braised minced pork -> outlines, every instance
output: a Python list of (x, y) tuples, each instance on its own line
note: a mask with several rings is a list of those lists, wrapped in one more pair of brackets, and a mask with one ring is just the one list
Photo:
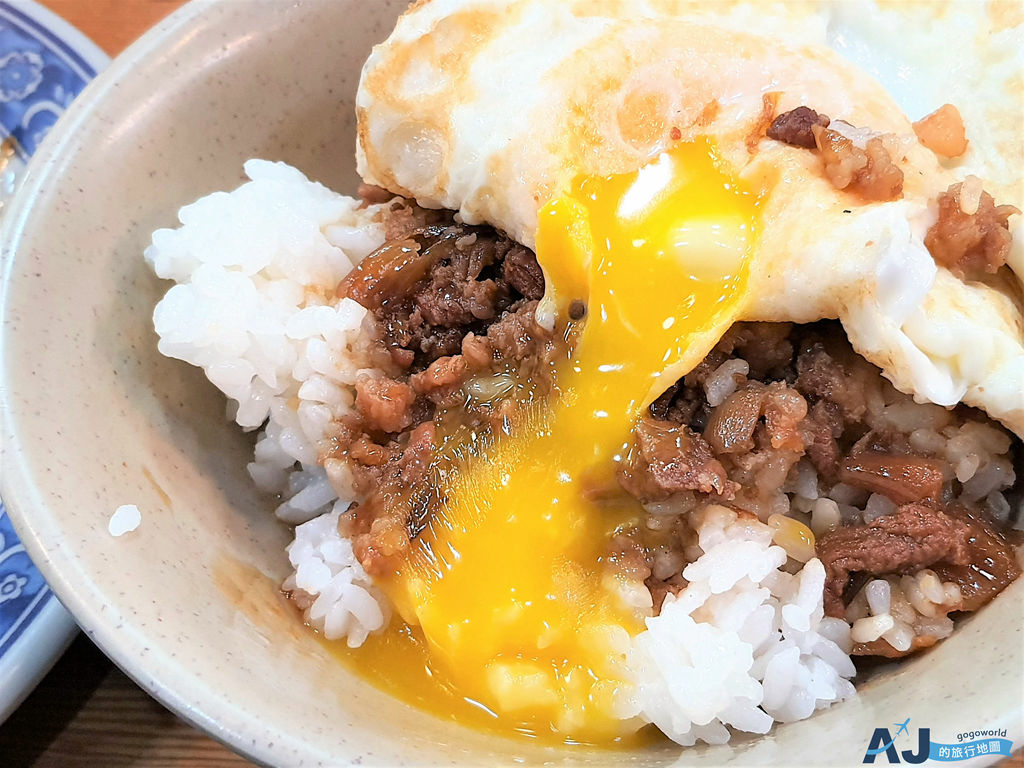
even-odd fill
[[(1012, 547), (988, 513), (1006, 506), (1003, 485), (980, 497), (956, 476), (959, 470), (944, 451), (946, 436), (975, 428), (1006, 435), (979, 412), (962, 406), (950, 411), (916, 404), (890, 387), (877, 369), (855, 354), (836, 322), (808, 325), (745, 323), (735, 325), (695, 369), (666, 390), (636, 427), (632, 447), (618, 470), (622, 490), (647, 506), (648, 518), (636, 528), (621, 531), (609, 542), (608, 565), (646, 582), (657, 609), (665, 595), (686, 586), (681, 573), (695, 546), (688, 514), (707, 503), (720, 503), (761, 521), (780, 514), (808, 520), (808, 512), (790, 508), (794, 484), (811, 475), (815, 487), (846, 499), (842, 516), (817, 544), (828, 573), (827, 609), (840, 615), (851, 587), (874, 575), (906, 573), (927, 565), (959, 584), (965, 598), (961, 610), (974, 610), (1018, 574)], [(515, 429), (518, 406), (510, 391), (526, 386), (530, 396), (546, 396), (558, 343), (533, 317), (545, 283), (533, 253), (490, 228), (458, 225), (450, 215), (394, 199), (386, 225), (390, 240), (344, 280), (337, 291), (358, 300), (373, 313), (384, 375), (357, 381), (356, 416), (337, 427), (331, 457), (347, 459), (362, 503), (351, 507), (340, 522), (368, 573), (379, 573), (418, 536), (438, 503), (445, 472), (452, 470), (445, 446), (475, 431), (493, 436)], [(801, 113), (779, 128), (790, 139), (825, 122), (820, 116)], [(922, 445), (920, 422), (936, 426), (928, 445)], [(865, 522), (862, 506), (867, 507), (888, 513)], [(868, 644), (858, 652), (889, 653), (891, 647)], [(585, 320), (585, 307), (579, 307), (572, 320)]]

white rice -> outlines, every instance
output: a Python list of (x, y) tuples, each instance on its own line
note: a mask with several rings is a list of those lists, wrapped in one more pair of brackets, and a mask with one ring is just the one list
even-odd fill
[(177, 281), (156, 308), (154, 318), (161, 353), (199, 366), (227, 397), (234, 420), (247, 431), (266, 426), (258, 440), (250, 472), (260, 489), (286, 497), (277, 514), (288, 523), (301, 523), (323, 512), (335, 500), (319, 462), (319, 444), (331, 422), (351, 412), (354, 378), (366, 368), (360, 349), (365, 310), (352, 300), (332, 298), (339, 280), (385, 239), (378, 205), (360, 211), (360, 202), (334, 193), (285, 164), (251, 160), (244, 167), (251, 181), (230, 193), (216, 193), (180, 210), (181, 228), (157, 230), (145, 255), (157, 275)]
[(709, 407), (716, 407), (721, 404), (731, 395), (735, 392), (741, 379), (744, 379), (749, 372), (749, 365), (745, 360), (738, 358), (733, 358), (721, 364), (705, 381), (703, 385)]
[(361, 209), (361, 202), (332, 192), (285, 164), (251, 159), (244, 167), (250, 181), (231, 193), (214, 193), (180, 210), (181, 228), (157, 230), (145, 255), (157, 275), (176, 281), (153, 313), (161, 353), (203, 368), (209, 378), (229, 399), (229, 414), (247, 431), (262, 427), (248, 471), (259, 488), (282, 499), (275, 513), (286, 523), (299, 525), (288, 553), (295, 571), (285, 584), (305, 606), (306, 621), (332, 639), (346, 638), (353, 647), (387, 624), (391, 608), (352, 555), (351, 545), (337, 534), (338, 515), (354, 500), (351, 484), (336, 470), (332, 477), (321, 464), (321, 444), (332, 421), (351, 413), (356, 376), (366, 369), (363, 327), (366, 311), (352, 300), (333, 298), (338, 281), (385, 240), (380, 205)]
[(785, 551), (772, 544), (772, 529), (756, 520), (743, 519), (726, 507), (711, 505), (698, 512), (696, 526), (702, 555), (682, 571), (689, 585), (675, 596), (668, 595), (659, 615), (646, 620), (646, 630), (634, 638), (628, 662), (636, 681), (621, 714), (652, 722), (677, 743), (690, 746), (699, 740), (714, 744), (728, 742), (731, 729), (766, 734), (774, 722), (789, 722), (806, 718), (816, 710), (853, 695), (850, 626), (842, 620), (823, 617), (822, 597), (826, 571), (815, 557), (793, 576), (782, 569), (787, 560)]
[(341, 536), (338, 530), (339, 515), (349, 506), (341, 501), (335, 503), (333, 510), (296, 527), (294, 542), (286, 549), (295, 572), (284, 582), (283, 588), (292, 593), (303, 610), (306, 621), (329, 639), (346, 639), (350, 647), (359, 647), (370, 633), (383, 629), (391, 618), (388, 600), (373, 583), (356, 558), (349, 540)]
[(851, 602), (846, 611), (846, 618), (852, 625), (851, 636), (856, 643), (868, 643), (881, 639), (900, 652), (909, 651), (916, 640), (919, 646), (926, 646), (951, 635), (954, 626), (947, 614), (958, 609), (962, 601), (961, 589), (955, 582), (942, 582), (931, 569), (922, 569), (913, 575), (895, 576), (874, 579), (865, 585)]

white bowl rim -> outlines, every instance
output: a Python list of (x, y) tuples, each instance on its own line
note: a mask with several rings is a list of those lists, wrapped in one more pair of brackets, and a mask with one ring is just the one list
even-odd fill
[[(222, 697), (205, 700), (202, 711), (189, 702), (180, 687), (168, 686), (150, 673), (144, 654), (99, 615), (97, 604), (82, 593), (46, 555), (45, 546), (36, 531), (25, 523), (30, 519), (30, 510), (40, 505), (16, 434), (8, 429), (6, 416), (10, 407), (7, 388), (0, 386), (0, 492), (13, 520), (26, 550), (64, 607), (71, 613), (84, 633), (136, 684), (181, 718), (230, 749), (255, 762), (268, 765), (286, 753), (287, 733), (273, 743), (281, 748), (256, 749), (262, 743), (247, 736), (266, 727), (258, 718), (241, 713)], [(6, 315), (10, 279), (17, 249), (37, 195), (50, 181), (79, 126), (93, 115), (101, 101), (115, 89), (119, 80), (130, 73), (138, 60), (147, 58), (180, 39), (183, 32), (212, 6), (232, 0), (190, 0), (137, 39), (86, 87), (52, 129), (28, 165), (19, 193), (6, 213), (0, 239), (0, 319)], [(5, 359), (5, 334), (0, 333), (0, 360)], [(234, 727), (225, 727), (224, 722), (237, 723)]]

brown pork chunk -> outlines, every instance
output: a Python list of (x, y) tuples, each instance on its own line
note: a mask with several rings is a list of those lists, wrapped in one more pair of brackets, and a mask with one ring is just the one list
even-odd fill
[(902, 198), (904, 178), (903, 172), (893, 159), (883, 137), (877, 136), (869, 139), (862, 150), (840, 132), (814, 124), (811, 129), (824, 164), (825, 177), (838, 189), (849, 191), (870, 202), (881, 202)]
[(843, 434), (844, 427), (838, 406), (825, 400), (819, 400), (810, 407), (808, 416), (803, 425), (807, 456), (817, 471), (827, 480), (835, 479), (840, 469), (841, 453), (837, 438)]
[(926, 232), (925, 243), (936, 263), (949, 269), (953, 274), (962, 279), (973, 279), (983, 274), (992, 274), (1006, 264), (1012, 241), (1008, 220), (1011, 215), (1021, 213), (1012, 205), (996, 206), (993, 197), (980, 189), (980, 181), (972, 177), (969, 181), (953, 184), (938, 199), (939, 212), (937, 222)]
[(728, 454), (747, 453), (755, 448), (755, 431), (762, 416), (765, 420), (766, 433), (773, 448), (802, 452), (805, 446), (800, 431), (801, 423), (808, 413), (807, 403), (800, 393), (781, 382), (773, 382), (766, 386), (759, 382), (750, 382), (731, 395), (712, 412), (703, 434), (716, 454)]
[(494, 319), (505, 308), (511, 304), (511, 290), (507, 282), (483, 276), (484, 270), (499, 260), (512, 244), (507, 240), (488, 240), (474, 233), (472, 243), (461, 246), (456, 243), (449, 254), (431, 270), (428, 280), (417, 291), (414, 302), (428, 325), (456, 328)]
[(503, 276), (509, 285), (529, 300), (540, 300), (543, 296), (545, 285), (543, 273), (533, 252), (517, 244), (505, 255), (503, 262)]
[[(969, 527), (970, 534), (967, 542), (968, 556), (966, 564), (940, 563), (934, 569), (939, 578), (945, 581), (953, 581), (959, 585), (963, 599), (960, 610), (973, 612), (991, 600), (1020, 575), (1021, 568), (1015, 555), (1014, 543), (1019, 543), (1019, 531), (1004, 532), (983, 512), (970, 510), (961, 506), (952, 506), (948, 513)], [(1011, 542), (1010, 537), (1016, 537), (1018, 542)]]
[(450, 211), (423, 208), (410, 201), (400, 198), (394, 198), (384, 218), (385, 230), (385, 240), (389, 242), (404, 239), (419, 231), (436, 226), (445, 227), (451, 225), (453, 219)]
[(535, 319), (537, 301), (522, 301), (511, 311), (507, 312), (487, 329), (486, 336), (495, 357), (506, 362), (522, 362), (533, 356), (540, 356), (549, 338), (548, 334), (538, 326)]
[(827, 115), (821, 114), (806, 106), (801, 106), (777, 116), (768, 129), (767, 133), (768, 137), (787, 144), (810, 149), (815, 148), (816, 144), (812, 126), (828, 127), (830, 121)]
[(716, 347), (730, 352), (746, 360), (750, 367), (749, 378), (761, 380), (767, 377), (782, 377), (786, 368), (791, 365), (794, 353), (794, 348), (790, 338), (793, 328), (791, 323), (783, 323), (750, 322), (734, 324)]
[(752, 382), (735, 392), (713, 410), (704, 431), (704, 437), (710, 444), (716, 454), (732, 454), (747, 453), (755, 449), (754, 433), (762, 413), (765, 386), (758, 382)]
[(619, 481), (623, 488), (633, 496), (643, 501), (663, 500), (683, 491), (699, 491), (703, 493), (715, 493), (727, 499), (732, 499), (738, 486), (728, 480), (725, 468), (713, 455), (710, 446), (701, 436), (687, 427), (644, 417), (637, 426), (634, 434), (635, 444), (628, 461), (620, 468)]
[(461, 355), (439, 358), (431, 363), (426, 370), (413, 375), (410, 379), (413, 388), (416, 392), (437, 400), (445, 399), (462, 386), (467, 374), (467, 366), (465, 358)]
[(838, 412), (835, 416), (846, 422), (861, 422), (867, 411), (868, 394), (872, 383), (877, 380), (877, 372), (855, 355), (848, 345), (838, 344), (831, 340), (811, 338), (805, 341), (798, 356), (796, 389), (806, 397), (834, 404)]
[(842, 482), (875, 493), (883, 494), (897, 504), (921, 501), (928, 499), (939, 500), (944, 484), (944, 462), (919, 456), (870, 451), (854, 452), (844, 461), (839, 477)]
[(766, 432), (772, 448), (802, 453), (805, 447), (802, 431), (803, 423), (808, 414), (808, 404), (799, 392), (781, 382), (771, 382), (765, 392), (762, 408), (765, 420)]
[(396, 366), (416, 372), (427, 368), (437, 359), (461, 354), (463, 340), (470, 334), (482, 336), (509, 313), (530, 305), (531, 310), (544, 291), (544, 277), (533, 253), (491, 228), (459, 225), (446, 213), (447, 219), (438, 219), (440, 212), (428, 212), (410, 204), (396, 202), (386, 221), (390, 240), (351, 271), (338, 286), (337, 295), (354, 299), (372, 312), (381, 326), (384, 345)]
[(685, 386), (681, 379), (671, 386), (650, 405), (649, 413), (654, 419), (680, 424), (690, 425), (694, 423), (695, 417), (702, 406), (702, 394), (694, 388)]
[(356, 408), (366, 424), (370, 429), (388, 433), (400, 432), (409, 426), (413, 420), (411, 411), (417, 395), (408, 384), (385, 377), (363, 375), (356, 381)]
[(336, 290), (337, 297), (349, 297), (371, 311), (377, 311), (410, 293), (418, 282), (426, 277), (435, 263), (446, 255), (448, 245), (442, 228), (425, 228), (410, 233), (402, 238), (388, 241), (376, 251), (368, 256), (342, 279)]
[(824, 599), (826, 615), (842, 618), (845, 610), (844, 597), (852, 573), (864, 573), (873, 576), (910, 573), (942, 563), (955, 566), (967, 566), (970, 561), (970, 528), (965, 522), (934, 507), (915, 503), (901, 506), (895, 512), (877, 518), (867, 525), (852, 525), (839, 528), (818, 539), (816, 552), (826, 569), (826, 578)]
[[(437, 488), (428, 480), (435, 441), (435, 424), (427, 420), (387, 447), (379, 447), (373, 454), (385, 460), (364, 474), (374, 482), (373, 491), (364, 503), (353, 505), (339, 519), (339, 528), (343, 535), (351, 538), (356, 556), (366, 571), (374, 576), (384, 573), (395, 557), (406, 551), (412, 538), (418, 535), (437, 500)], [(361, 452), (351, 451), (348, 457), (357, 462), (357, 475)], [(366, 444), (365, 437), (359, 442)]]

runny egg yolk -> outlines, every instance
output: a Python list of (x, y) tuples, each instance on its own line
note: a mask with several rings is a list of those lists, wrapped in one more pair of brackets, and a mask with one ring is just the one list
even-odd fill
[(630, 585), (607, 558), (613, 532), (640, 518), (639, 504), (617, 488), (616, 466), (628, 453), (632, 427), (653, 398), (701, 360), (737, 316), (745, 289), (757, 217), (757, 200), (730, 173), (707, 140), (677, 145), (633, 174), (578, 179), (569, 192), (541, 209), (536, 251), (547, 278), (548, 300), (562, 318), (571, 301), (584, 301), (587, 316), (580, 322), (565, 324), (568, 352), (555, 368), (553, 395), (543, 402), (524, 405), (512, 434), (498, 436), (448, 476), (441, 506), (413, 545), (409, 557), (383, 584), (405, 621), (421, 627), (432, 655), (461, 694), (483, 705), (511, 727), (576, 740), (606, 742), (624, 730), (614, 704), (626, 681), (624, 664), (630, 636), (641, 630), (644, 609), (628, 599), (643, 583)]

